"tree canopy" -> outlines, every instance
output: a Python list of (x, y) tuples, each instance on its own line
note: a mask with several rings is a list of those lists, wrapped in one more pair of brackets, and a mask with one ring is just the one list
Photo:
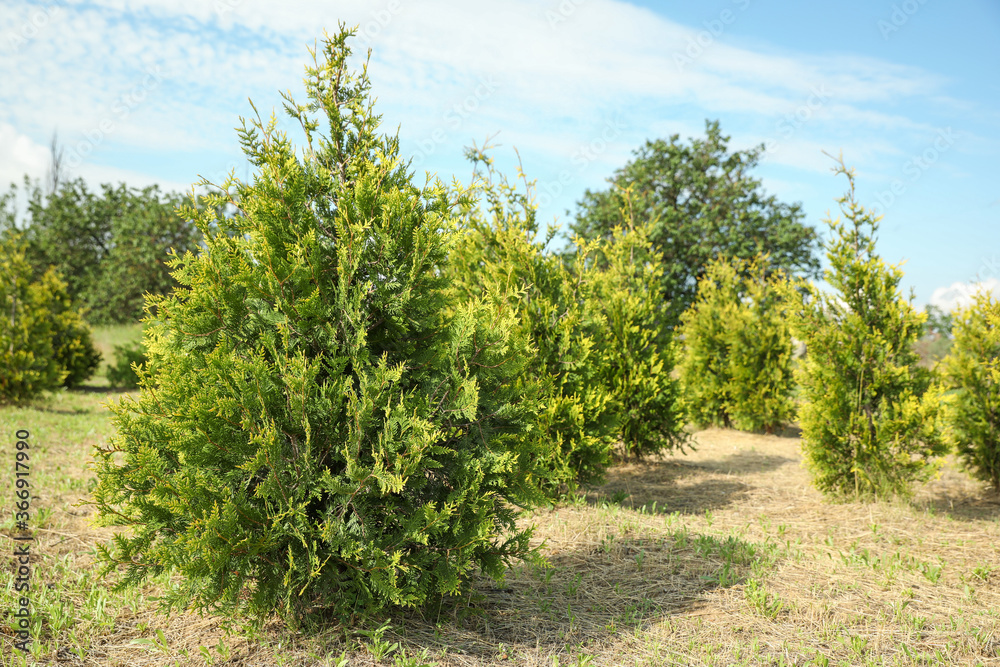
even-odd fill
[[(23, 187), (27, 202), (27, 218), (22, 225), (28, 246), (27, 257), (37, 278), (53, 265), (65, 281), (70, 297), (85, 307), (89, 321), (96, 324), (134, 322), (142, 317), (145, 293), (166, 294), (176, 285), (166, 264), (170, 248), (180, 254), (197, 248), (202, 236), (193, 223), (180, 217), (175, 210), (184, 201), (180, 194), (162, 192), (156, 185), (140, 189), (121, 184), (102, 184), (99, 192), (92, 192), (82, 178), (59, 182), (54, 190), (44, 191), (40, 185), (26, 180)], [(3, 227), (16, 230), (14, 202), (17, 188), (12, 187), (4, 197)]]
[(763, 145), (747, 150), (729, 151), (729, 137), (722, 135), (717, 121), (706, 121), (706, 139), (691, 138), (689, 144), (681, 143), (679, 135), (648, 141), (633, 153), (635, 157), (609, 179), (610, 188), (598, 192), (586, 191), (571, 229), (583, 239), (608, 238), (616, 227), (624, 223), (622, 211), (630, 209), (638, 222), (651, 222), (650, 242), (663, 256), (662, 294), (667, 303), (667, 325), (672, 327), (694, 299), (698, 282), (708, 263), (716, 257), (750, 259), (765, 252), (770, 257), (769, 271), (780, 269), (790, 274), (817, 276), (819, 269), (817, 231), (802, 222), (804, 215), (799, 204), (785, 204), (765, 192), (760, 181), (750, 175), (764, 151)]

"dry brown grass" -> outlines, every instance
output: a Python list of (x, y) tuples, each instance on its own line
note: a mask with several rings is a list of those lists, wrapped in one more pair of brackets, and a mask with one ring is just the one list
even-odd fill
[[(615, 467), (605, 483), (568, 505), (538, 511), (529, 518), (551, 567), (525, 564), (512, 568), (504, 585), (479, 579), (472, 599), (450, 602), (437, 611), (396, 613), (381, 640), (399, 647), (376, 661), (377, 641), (354, 633), (347, 640), (335, 627), (306, 637), (274, 624), (253, 636), (225, 632), (220, 619), (180, 613), (168, 618), (154, 612), (155, 586), (130, 596), (110, 597), (94, 576), (93, 547), (110, 533), (92, 526), (90, 508), (72, 506), (85, 494), (90, 447), (109, 433), (99, 395), (86, 395), (66, 411), (81, 421), (77, 432), (55, 435), (65, 415), (28, 410), (0, 412), (4, 433), (28, 423), (47, 448), (34, 460), (35, 508), (50, 508), (35, 545), (36, 606), (46, 614), (40, 665), (205, 665), (202, 647), (218, 666), (337, 665), (343, 652), (349, 665), (507, 665), (824, 664), (1000, 664), (1000, 501), (948, 464), (939, 478), (920, 488), (912, 502), (831, 503), (811, 488), (801, 460), (797, 435), (767, 436), (712, 429), (696, 433), (697, 450), (688, 455)], [(2, 664), (13, 664), (9, 629)], [(167, 645), (160, 649), (144, 640), (156, 640), (161, 629)]]

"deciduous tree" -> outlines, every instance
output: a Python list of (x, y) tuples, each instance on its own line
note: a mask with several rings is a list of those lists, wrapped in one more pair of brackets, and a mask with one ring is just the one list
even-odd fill
[(693, 138), (685, 145), (678, 136), (648, 141), (634, 153), (634, 158), (610, 178), (608, 190), (585, 192), (571, 229), (583, 239), (608, 238), (616, 227), (627, 225), (622, 212), (627, 208), (623, 192), (631, 192), (631, 208), (638, 224), (651, 223), (650, 242), (663, 258), (661, 292), (667, 306), (665, 324), (672, 328), (694, 300), (698, 281), (710, 261), (717, 257), (750, 259), (764, 252), (769, 255), (769, 269), (781, 269), (790, 274), (814, 275), (820, 267), (815, 255), (818, 239), (815, 230), (802, 222), (804, 215), (798, 204), (787, 205), (766, 194), (759, 180), (749, 175), (763, 154), (764, 146), (730, 152), (728, 137), (722, 135), (718, 122), (706, 122), (706, 138)]

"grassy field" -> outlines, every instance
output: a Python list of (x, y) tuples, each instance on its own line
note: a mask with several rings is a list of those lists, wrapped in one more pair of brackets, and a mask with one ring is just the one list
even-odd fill
[(115, 345), (123, 345), (142, 338), (142, 324), (133, 324), (131, 325), (116, 325), (97, 327), (93, 328), (93, 341), (95, 346), (102, 355), (102, 363), (99, 371), (99, 375), (92, 380), (91, 384), (103, 385), (103, 374), (108, 366), (115, 361), (114, 349)]
[[(254, 635), (223, 629), (222, 619), (189, 614), (157, 615), (154, 599), (164, 580), (129, 595), (111, 595), (96, 574), (94, 546), (108, 539), (111, 531), (92, 525), (93, 509), (83, 504), (94, 478), (87, 466), (92, 446), (107, 440), (112, 430), (104, 403), (117, 397), (97, 381), (80, 391), (62, 392), (28, 406), (0, 408), (4, 488), (13, 507), (13, 441), (17, 428), (31, 431), (32, 565), (33, 656), (16, 658), (11, 627), (15, 598), (9, 582), (0, 605), (5, 620), (0, 665), (327, 665), (457, 665), (916, 665), (1000, 665), (1000, 503), (947, 462), (940, 477), (920, 488), (912, 502), (829, 503), (810, 487), (794, 431), (771, 437), (715, 429), (697, 432), (695, 453), (614, 468), (606, 483), (559, 507), (542, 509), (529, 516), (550, 566), (526, 564), (513, 567), (503, 585), (477, 580), (473, 598), (453, 601), (436, 613), (395, 613), (383, 629), (326, 630), (311, 636), (296, 635), (277, 623)], [(4, 512), (3, 531), (8, 538), (16, 532), (11, 512)]]

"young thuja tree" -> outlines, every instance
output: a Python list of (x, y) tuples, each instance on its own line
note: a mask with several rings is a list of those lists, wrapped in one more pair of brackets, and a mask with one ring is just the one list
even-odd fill
[(48, 296), (46, 310), (53, 326), (52, 341), (56, 362), (67, 372), (62, 384), (69, 388), (77, 387), (92, 376), (100, 365), (102, 354), (94, 347), (90, 326), (83, 319), (83, 310), (77, 307), (68, 292), (66, 285), (57, 274), (53, 266), (38, 280), (43, 290)]
[(139, 381), (138, 368), (145, 364), (147, 360), (145, 349), (141, 340), (126, 344), (114, 346), (114, 362), (109, 364), (106, 372), (106, 376), (111, 387), (130, 389), (138, 389)]
[(791, 396), (794, 384), (792, 365), (793, 348), (786, 301), (785, 276), (781, 271), (767, 273), (768, 257), (762, 256), (751, 261), (737, 260), (734, 264), (742, 278), (741, 282), (744, 292), (737, 314), (737, 319), (731, 324), (729, 345), (730, 413), (733, 425), (740, 430), (772, 432), (791, 419), (794, 412)]
[(972, 305), (957, 312), (952, 321), (954, 338), (950, 353), (941, 363), (942, 379), (945, 390), (952, 390), (945, 403), (944, 416), (949, 440), (963, 460), (967, 469), (978, 478), (989, 482), (994, 492), (1000, 492), (1000, 303), (987, 292), (980, 292)]
[(932, 387), (932, 373), (918, 365), (919, 357), (912, 346), (922, 333), (923, 318), (900, 293), (901, 269), (887, 265), (874, 251), (879, 218), (856, 201), (854, 191), (854, 173), (840, 162), (835, 172), (847, 175), (850, 190), (838, 200), (846, 221), (827, 219), (833, 236), (827, 243), (828, 268), (824, 279), (836, 291), (831, 295), (808, 285), (808, 298), (793, 316), (793, 332), (809, 349), (800, 376), (803, 401), (800, 412), (803, 450), (816, 486), (825, 493), (869, 498), (908, 493), (911, 482), (925, 478), (933, 468), (929, 463), (944, 451), (937, 422), (940, 391)]
[[(25, 249), (18, 236), (12, 235), (0, 241), (0, 331), (0, 402), (16, 402), (31, 398), (42, 391), (58, 387), (68, 375), (56, 358), (53, 343), (54, 328), (47, 306), (52, 297), (41, 283), (32, 281), (32, 269), (25, 256)], [(54, 273), (50, 271), (45, 277), (56, 281)]]
[(648, 228), (614, 230), (610, 239), (576, 243), (576, 252), (568, 263), (544, 249), (556, 230), (550, 228), (546, 239), (540, 239), (528, 182), (523, 193), (494, 171), (490, 155), (474, 147), (468, 154), (475, 164), (486, 167), (477, 184), (484, 205), (466, 208), (463, 234), (452, 255), (456, 287), (466, 299), (491, 285), (516, 286), (518, 318), (537, 351), (529, 368), (541, 387), (538, 429), (554, 446), (542, 486), (549, 495), (599, 481), (614, 457), (616, 443), (621, 442), (625, 455), (639, 457), (682, 446), (687, 442), (679, 412), (677, 381), (670, 376), (675, 362), (670, 333), (662, 326), (663, 302), (657, 297), (662, 268), (648, 242)]
[[(592, 297), (604, 313), (606, 324), (598, 342), (601, 357), (600, 376), (611, 393), (620, 424), (619, 436), (625, 455), (639, 458), (675, 449), (683, 451), (690, 438), (683, 429), (685, 421), (678, 380), (672, 374), (676, 361), (676, 349), (671, 331), (664, 325), (667, 315), (663, 301), (659, 298), (663, 267), (662, 259), (649, 242), (650, 224), (636, 226), (631, 210), (627, 209), (622, 213), (629, 226), (615, 228), (609, 238), (596, 245), (578, 239), (573, 241), (580, 250), (573, 265), (574, 272), (587, 277), (593, 285)], [(625, 193), (626, 207), (632, 202), (629, 193)], [(593, 253), (600, 253), (600, 261), (594, 261)]]
[(470, 190), (476, 195), (463, 206), (461, 232), (452, 249), (448, 266), (457, 303), (474, 298), (485, 290), (504, 290), (511, 296), (510, 305), (517, 313), (521, 331), (531, 342), (533, 349), (526, 371), (531, 383), (539, 386), (537, 424), (538, 434), (553, 445), (546, 460), (541, 461), (537, 483), (552, 498), (581, 484), (598, 482), (613, 458), (613, 447), (620, 425), (612, 394), (602, 380), (601, 353), (598, 347), (605, 335), (606, 323), (599, 301), (594, 298), (591, 280), (594, 269), (575, 275), (558, 256), (544, 251), (554, 232), (551, 228), (547, 238), (540, 239), (528, 183), (523, 193), (495, 170), (487, 147), (470, 149), (467, 154), (477, 170)]
[(41, 392), (62, 386), (73, 387), (89, 378), (100, 363), (101, 355), (93, 346), (90, 329), (68, 293), (66, 284), (52, 266), (35, 280), (32, 267), (26, 257), (26, 247), (17, 233), (0, 240), (0, 401), (19, 401), (31, 398)]
[(681, 316), (681, 324), (678, 331), (683, 346), (678, 370), (682, 389), (683, 401), (688, 419), (698, 426), (714, 425), (732, 427), (728, 406), (730, 402), (728, 393), (731, 382), (729, 371), (729, 336), (731, 323), (736, 317), (740, 296), (738, 275), (732, 265), (718, 259), (708, 265), (705, 275), (700, 279), (693, 304)]
[(685, 338), (680, 374), (689, 419), (700, 425), (712, 424), (750, 431), (772, 431), (790, 419), (793, 409), (790, 396), (793, 386), (791, 359), (792, 345), (787, 315), (785, 279), (780, 271), (767, 273), (767, 255), (748, 260), (718, 258), (710, 263), (700, 281), (694, 304), (682, 317), (681, 331)]
[[(186, 211), (205, 233), (205, 249), (173, 260), (174, 276), (184, 288), (150, 300), (145, 334), (148, 362), (140, 372), (141, 394), (112, 406), (118, 434), (95, 454), (98, 481), (93, 498), (104, 524), (129, 527), (100, 549), (105, 575), (120, 570), (119, 591), (169, 569), (183, 574), (182, 582), (162, 596), (165, 604), (221, 612), (245, 612), (251, 622), (265, 620), (273, 610), (292, 620), (323, 611), (345, 622), (390, 606), (414, 606), (463, 590), (473, 569), (500, 578), (510, 560), (529, 555), (529, 530), (515, 526), (521, 509), (539, 501), (533, 463), (548, 453), (532, 431), (535, 388), (524, 373), (528, 350), (505, 294), (493, 289), (458, 304), (451, 299), (446, 269), (449, 246), (454, 240), (452, 202), (442, 184), (414, 187), (394, 136), (378, 135), (366, 71), (348, 70), (350, 30), (340, 29), (306, 71), (307, 104), (288, 99), (284, 109), (301, 124), (307, 143), (299, 153), (273, 120), (244, 122), (239, 139), (258, 173), (251, 184), (229, 179), (200, 212)], [(228, 201), (235, 214), (219, 216)]]

